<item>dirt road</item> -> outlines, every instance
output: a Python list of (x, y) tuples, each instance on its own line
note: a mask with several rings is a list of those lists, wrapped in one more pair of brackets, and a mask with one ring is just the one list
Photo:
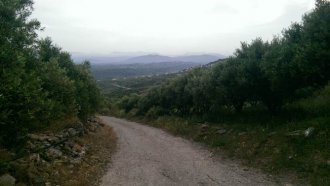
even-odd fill
[(244, 171), (240, 165), (226, 160), (216, 160), (211, 157), (211, 153), (205, 148), (199, 145), (178, 137), (175, 137), (159, 129), (154, 128), (128, 121), (111, 117), (100, 117), (104, 122), (112, 127), (117, 134), (118, 138), (118, 150), (114, 156), (108, 172), (102, 179), (101, 186), (196, 186), (227, 185), (225, 186), (248, 185), (254, 186), (259, 185), (277, 185), (270, 181), (263, 174), (252, 171)]

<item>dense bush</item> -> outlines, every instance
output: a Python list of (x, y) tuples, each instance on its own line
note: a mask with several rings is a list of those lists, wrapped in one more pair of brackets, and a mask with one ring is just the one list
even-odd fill
[(0, 5), (0, 145), (11, 147), (21, 141), (25, 133), (34, 129), (46, 127), (54, 121), (60, 121), (69, 116), (72, 117), (79, 116), (79, 118), (85, 120), (89, 114), (95, 112), (99, 104), (100, 96), (99, 91), (90, 72), (90, 66), (88, 62), (81, 64), (74, 64), (69, 54), (62, 51), (59, 47), (55, 46), (49, 38), (38, 40), (36, 32), (40, 27), (40, 23), (36, 20), (28, 19), (32, 11), (33, 0), (1, 0)]

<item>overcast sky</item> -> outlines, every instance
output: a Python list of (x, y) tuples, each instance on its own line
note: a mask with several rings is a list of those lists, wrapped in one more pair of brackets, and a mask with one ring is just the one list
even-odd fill
[(38, 19), (46, 30), (40, 33), (41, 37), (49, 36), (60, 46), (65, 50), (74, 53), (79, 53), (88, 55), (107, 54), (122, 52), (147, 52), (168, 55), (178, 55), (190, 53), (218, 53), (229, 55), (240, 45), (240, 41), (250, 41), (259, 36), (265, 39), (270, 39), (275, 35), (280, 33), (282, 29), (289, 26), (291, 22), (300, 21), (303, 14), (313, 8), (314, 0), (35, 0), (33, 17)]

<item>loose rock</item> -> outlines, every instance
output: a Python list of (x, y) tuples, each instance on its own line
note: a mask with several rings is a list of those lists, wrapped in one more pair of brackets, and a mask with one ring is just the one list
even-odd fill
[(315, 127), (310, 127), (304, 131), (305, 138), (306, 137), (308, 137), (312, 135), (315, 129), (313, 128)]
[(216, 133), (220, 135), (225, 134), (227, 131), (224, 129), (220, 129), (219, 131), (218, 129)]
[(313, 134), (315, 130), (314, 127), (309, 127), (308, 129), (304, 130), (298, 130), (287, 133), (286, 136), (295, 137), (303, 136), (307, 138), (308, 137), (309, 137)]
[(16, 179), (12, 176), (9, 174), (5, 174), (1, 176), (0, 179), (0, 186), (13, 186), (15, 185)]
[(74, 129), (73, 128), (69, 128), (67, 132), (68, 132), (69, 136), (74, 137), (72, 136), (76, 136), (78, 132)]
[(40, 155), (36, 153), (32, 154), (31, 154), (29, 158), (30, 161), (33, 162), (39, 163), (40, 161)]
[(52, 159), (57, 159), (61, 157), (63, 155), (62, 151), (59, 150), (55, 148), (49, 148), (46, 153), (46, 154), (48, 158), (54, 160)]
[(247, 132), (241, 132), (237, 134), (239, 135), (237, 136), (242, 136), (247, 134)]
[(272, 132), (267, 135), (269, 136), (273, 136), (277, 134), (276, 132)]
[(204, 125), (201, 125), (201, 129), (204, 130), (208, 129), (210, 127), (206, 124), (202, 124)]

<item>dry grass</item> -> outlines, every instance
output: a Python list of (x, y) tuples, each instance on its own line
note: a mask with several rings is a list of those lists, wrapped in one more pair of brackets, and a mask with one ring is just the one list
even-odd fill
[(52, 172), (54, 175), (53, 179), (56, 184), (63, 186), (79, 186), (98, 185), (100, 177), (104, 174), (111, 160), (111, 157), (115, 149), (116, 145), (116, 136), (114, 132), (111, 128), (107, 126), (103, 126), (94, 133), (90, 133), (76, 140), (77, 144), (82, 144), (88, 147), (86, 154), (81, 162), (73, 167), (72, 164), (66, 164), (62, 162), (58, 162), (53, 168)]

